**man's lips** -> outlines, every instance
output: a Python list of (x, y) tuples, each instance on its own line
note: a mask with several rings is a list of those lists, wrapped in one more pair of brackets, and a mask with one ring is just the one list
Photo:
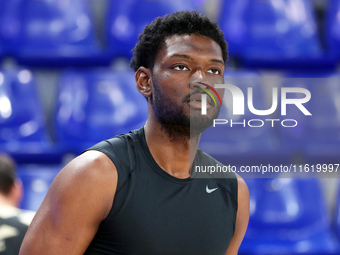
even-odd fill
[[(198, 91), (195, 92), (191, 93), (185, 97), (183, 101), (186, 103), (198, 102), (200, 105), (202, 101), (202, 94), (205, 94)], [(205, 97), (207, 98), (207, 104), (209, 105), (213, 105), (213, 103), (210, 97), (209, 96)]]

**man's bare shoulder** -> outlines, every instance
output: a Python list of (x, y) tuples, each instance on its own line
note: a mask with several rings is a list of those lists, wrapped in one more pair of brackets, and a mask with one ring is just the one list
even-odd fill
[(28, 230), (22, 245), (20, 254), (44, 254), (47, 249), (51, 254), (83, 254), (95, 235), (101, 221), (105, 219), (110, 212), (115, 194), (118, 179), (118, 175), (115, 167), (111, 160), (103, 153), (96, 151), (87, 151), (74, 159), (61, 170), (52, 183), (50, 188), (45, 198)]
[(61, 171), (67, 172), (71, 174), (89, 175), (93, 177), (97, 177), (100, 178), (105, 177), (106, 174), (111, 175), (116, 172), (116, 168), (114, 164), (109, 157), (105, 154), (99, 151), (93, 150), (88, 150), (74, 159), (67, 165)]
[[(63, 168), (52, 184), (51, 189), (64, 190), (77, 190), (81, 187), (81, 193), (86, 192), (97, 193), (97, 196), (101, 196), (105, 200), (112, 201), (114, 196), (118, 180), (117, 170), (114, 164), (107, 155), (101, 152), (93, 150), (89, 150), (78, 156)], [(107, 215), (111, 207), (110, 205), (105, 211), (106, 211), (105, 215)], [(57, 187), (53, 187), (54, 184)]]

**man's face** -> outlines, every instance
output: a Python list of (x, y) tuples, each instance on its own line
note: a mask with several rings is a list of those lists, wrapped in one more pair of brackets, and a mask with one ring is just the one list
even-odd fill
[[(201, 97), (202, 91), (199, 87), (212, 91), (205, 84), (212, 86), (218, 83), (223, 83), (224, 67), (224, 62), (222, 56), (222, 51), (219, 45), (211, 39), (206, 37), (194, 34), (188, 35), (174, 35), (166, 38), (165, 43), (156, 57), (155, 63), (152, 72), (152, 81), (154, 86), (154, 90), (150, 100), (156, 116), (164, 128), (169, 129), (173, 128), (175, 133), (182, 132), (187, 132), (188, 129), (200, 133), (212, 124), (213, 119), (217, 118), (220, 107), (219, 101), (217, 107), (208, 96), (207, 105), (207, 115), (201, 115)], [(223, 90), (216, 90), (221, 98)]]

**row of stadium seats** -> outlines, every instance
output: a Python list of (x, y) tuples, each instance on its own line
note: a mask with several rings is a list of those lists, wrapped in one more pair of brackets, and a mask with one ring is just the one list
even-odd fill
[(57, 143), (52, 142), (51, 137), (48, 133), (42, 107), (37, 94), (36, 86), (32, 72), (25, 69), (10, 69), (0, 71), (0, 151), (7, 152), (19, 163), (59, 163), (64, 155), (72, 152), (77, 154), (88, 147), (101, 140), (142, 126), (147, 118), (147, 104), (145, 100), (136, 90), (134, 84), (134, 75), (129, 71), (94, 70), (72, 71), (65, 71), (60, 80), (55, 119)]
[(325, 202), (323, 191), (321, 188), (319, 179), (273, 178), (275, 179), (266, 178), (268, 179), (246, 179), (249, 188), (250, 196), (250, 218), (248, 228), (243, 242), (241, 246), (239, 254), (244, 255), (248, 254), (255, 255), (275, 255), (273, 254), (288, 255), (306, 254), (313, 255), (340, 254), (340, 220), (339, 216), (340, 208), (340, 189), (338, 193), (338, 201), (336, 205), (336, 209), (330, 214)]
[[(245, 180), (248, 184), (250, 195), (250, 219), (248, 229), (245, 237), (240, 249), (239, 254), (244, 255), (271, 255), (275, 254), (286, 255), (308, 254), (311, 255), (340, 254), (340, 189), (338, 190), (336, 208), (331, 214), (326, 204), (324, 194), (320, 184), (320, 179), (316, 179), (306, 178), (302, 179), (292, 178), (250, 178)], [(51, 183), (62, 167), (61, 165), (35, 165), (25, 166), (21, 165), (17, 171), (23, 183), (24, 189), (24, 195), (21, 209), (37, 210), (42, 202)], [(338, 180), (338, 189), (340, 184)]]
[[(10, 1), (0, 1), (0, 56), (4, 57), (9, 56), (15, 59), (20, 65), (41, 66), (63, 66), (108, 65), (114, 58), (121, 57), (130, 58), (132, 49), (137, 40), (138, 34), (142, 31), (144, 26), (155, 18), (177, 10), (193, 10), (204, 11), (202, 5), (205, 1), (194, 0), (186, 1), (148, 0), (110, 1), (107, 9), (105, 27), (105, 45), (100, 45), (95, 29), (90, 0), (51, 1), (47, 0), (14, 0)], [(329, 0), (324, 30), (327, 41), (327, 49), (321, 46), (318, 30), (311, 0), (224, 0), (221, 4), (218, 22), (225, 34), (226, 39), (230, 44), (230, 55), (237, 58), (243, 66), (250, 67), (305, 68), (334, 68), (340, 57), (340, 20), (338, 16), (340, 9), (340, 0)]]
[[(267, 0), (269, 1), (257, 0), (251, 1), (241, 0), (237, 1), (227, 0), (224, 3), (219, 22), (225, 34), (230, 46), (230, 54), (239, 57), (242, 65), (248, 67), (275, 68), (286, 68), (290, 69), (294, 68), (311, 69), (329, 68), (334, 66), (334, 60), (339, 59), (340, 47), (340, 33), (339, 26), (340, 22), (339, 18), (340, 0), (329, 0), (322, 31), (318, 27), (314, 13), (313, 1), (305, 0)], [(321, 38), (326, 37), (326, 47), (322, 47)]]
[[(26, 69), (8, 69), (0, 71), (0, 150), (11, 154), (18, 163), (60, 163), (63, 156), (70, 153), (78, 154), (97, 142), (142, 126), (147, 118), (147, 102), (135, 87), (134, 73), (130, 70), (100, 69), (65, 70), (60, 76), (54, 116), (54, 134), (48, 133), (44, 111), (36, 90), (36, 84), (32, 72)], [(246, 102), (250, 95), (247, 87), (253, 87), (253, 104), (255, 109), (262, 110), (270, 109), (276, 97), (277, 109), (268, 115), (257, 115), (251, 112), (246, 103), (244, 115), (233, 115), (232, 94), (226, 89), (219, 118), (223, 124), (217, 124), (203, 133), (200, 146), (207, 152), (226, 164), (252, 164), (273, 163), (277, 164), (304, 163), (338, 163), (340, 152), (340, 110), (339, 106), (340, 90), (340, 75), (336, 73), (324, 74), (323, 78), (294, 78), (289, 74), (274, 78), (266, 78), (254, 72), (229, 70), (225, 76), (225, 83), (237, 85), (243, 92)], [(308, 117), (297, 106), (288, 104), (286, 115), (282, 115), (282, 93), (281, 88), (301, 88), (311, 93), (311, 99), (302, 105), (313, 115)], [(291, 99), (306, 96), (299, 92), (288, 92), (286, 98)], [(276, 87), (277, 92), (272, 100), (272, 94)]]

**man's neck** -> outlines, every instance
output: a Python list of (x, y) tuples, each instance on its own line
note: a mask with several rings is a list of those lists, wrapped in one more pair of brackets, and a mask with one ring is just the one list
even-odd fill
[(4, 195), (0, 193), (0, 205), (4, 205), (8, 206), (17, 207), (17, 203), (15, 203), (15, 201), (7, 196)]
[(195, 156), (197, 151), (200, 136), (188, 138), (188, 137), (180, 139), (173, 139), (173, 137), (169, 137), (169, 133), (164, 130), (159, 122), (155, 120), (153, 121), (149, 119), (144, 127), (147, 145), (153, 157), (159, 166), (165, 171), (174, 177), (182, 179), (190, 177), (190, 170)]

